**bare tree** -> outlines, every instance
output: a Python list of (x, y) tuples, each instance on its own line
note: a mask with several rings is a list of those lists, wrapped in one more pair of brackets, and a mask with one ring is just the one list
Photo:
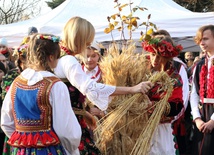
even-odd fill
[(26, 20), (33, 17), (37, 16), (40, 13), (41, 9), (38, 4), (39, 4), (40, 0), (0, 0), (0, 25), (6, 24), (13, 23), (20, 21)]

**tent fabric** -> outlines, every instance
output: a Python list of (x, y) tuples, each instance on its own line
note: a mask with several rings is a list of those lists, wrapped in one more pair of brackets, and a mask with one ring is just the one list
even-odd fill
[[(70, 18), (74, 16), (79, 16), (84, 18), (91, 22), (94, 26), (96, 31), (95, 39), (99, 42), (109, 41), (116, 40), (121, 40), (121, 33), (117, 30), (112, 30), (113, 39), (110, 33), (105, 35), (104, 29), (108, 27), (107, 17), (119, 12), (117, 8), (115, 8), (116, 3), (112, 0), (113, 1), (99, 0), (67, 0), (56, 8), (47, 13), (46, 13), (35, 18), (20, 22), (4, 25), (0, 25), (0, 38), (4, 37), (7, 39), (10, 46), (18, 46), (23, 38), (27, 35), (28, 27), (34, 26), (38, 28), (39, 32), (53, 34), (57, 35), (61, 35), (63, 27)], [(140, 18), (139, 24), (147, 21), (147, 17), (150, 13), (152, 18), (148, 21), (155, 23), (158, 29), (164, 29), (168, 31), (173, 38), (177, 38), (178, 40), (183, 42), (187, 48), (193, 46), (195, 46), (193, 42), (191, 37), (195, 36), (197, 29), (201, 26), (207, 24), (214, 24), (214, 12), (202, 13), (198, 13), (192, 12), (182, 7), (173, 1), (171, 0), (133, 0), (132, 8), (136, 6), (144, 7), (148, 9), (143, 11), (138, 10), (132, 14)], [(145, 27), (141, 26), (132, 33), (132, 39), (138, 41), (140, 37), (140, 33), (141, 31), (145, 32)], [(128, 16), (130, 13), (129, 7), (127, 7), (122, 10), (121, 15), (125, 15)], [(128, 0), (119, 0), (119, 3), (123, 4), (131, 2)], [(127, 33), (125, 29), (125, 38), (129, 39), (128, 31)], [(184, 40), (190, 40), (191, 44)]]

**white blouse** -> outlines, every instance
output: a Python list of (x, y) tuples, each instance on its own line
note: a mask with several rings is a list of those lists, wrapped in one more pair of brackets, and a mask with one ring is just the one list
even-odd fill
[[(81, 133), (81, 128), (71, 106), (69, 94), (67, 87), (62, 81), (60, 81), (55, 83), (51, 89), (50, 93), (50, 97), (49, 99), (52, 106), (53, 122), (53, 127), (61, 142), (63, 146), (66, 150), (67, 154), (78, 155), (79, 155), (79, 152), (78, 147), (80, 142), (82, 131)], [(1, 126), (3, 130), (8, 137), (10, 137), (15, 130), (15, 125), (13, 116), (12, 111), (11, 90), (11, 88), (10, 88), (4, 99), (1, 111), (2, 112), (1, 121)], [(22, 76), (28, 80), (28, 85), (33, 85), (38, 82), (42, 80), (44, 76), (45, 77), (55, 76), (55, 75), (49, 72), (45, 71), (41, 71), (37, 72), (35, 70), (29, 69), (25, 69), (21, 74)]]
[[(97, 74), (99, 70), (98, 66), (96, 66), (93, 70), (89, 71), (84, 65), (84, 69), (83, 67), (85, 74), (86, 72), (86, 76), (87, 75), (91, 78)], [(101, 72), (93, 79), (96, 81), (98, 81), (99, 80), (101, 76)]]
[(107, 109), (108, 105), (108, 104), (110, 100), (109, 96), (114, 92), (116, 88), (115, 86), (111, 86), (99, 83), (92, 79), (88, 76), (86, 74), (82, 69), (82, 67), (78, 61), (77, 62), (76, 58), (70, 55), (66, 55), (66, 56), (61, 57), (58, 62), (57, 66), (54, 70), (54, 73), (60, 78), (67, 78), (70, 83), (74, 86), (84, 95), (86, 95), (88, 99), (100, 109), (104, 111), (105, 110)]

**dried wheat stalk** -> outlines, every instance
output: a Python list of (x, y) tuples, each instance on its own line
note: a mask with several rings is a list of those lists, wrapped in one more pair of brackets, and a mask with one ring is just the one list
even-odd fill
[[(120, 154), (127, 155), (132, 154), (141, 154), (149, 151), (149, 144), (154, 131), (158, 124), (162, 115), (167, 101), (170, 95), (171, 95), (173, 82), (172, 81), (165, 72), (160, 72), (159, 74), (151, 75), (149, 72), (149, 63), (145, 56), (146, 55), (136, 54), (133, 52), (135, 49), (135, 45), (131, 44), (123, 48), (121, 55), (117, 46), (118, 45), (113, 44), (108, 50), (108, 54), (104, 57), (100, 63), (100, 66), (103, 74), (102, 76), (104, 83), (112, 85), (121, 86), (132, 86), (137, 84), (143, 81), (149, 80), (154, 83), (158, 81), (158, 82), (167, 83), (168, 88), (163, 86), (162, 90), (167, 92), (163, 99), (157, 103), (154, 112), (149, 119), (147, 112), (148, 108), (148, 97), (141, 93), (133, 95), (125, 95), (115, 96), (109, 105), (108, 112), (107, 116), (103, 119), (97, 127), (95, 131), (96, 139), (96, 143), (99, 148), (106, 154)], [(144, 149), (143, 151), (142, 146)]]

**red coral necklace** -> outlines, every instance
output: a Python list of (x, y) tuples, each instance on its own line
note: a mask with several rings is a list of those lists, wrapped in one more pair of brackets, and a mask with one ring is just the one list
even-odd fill
[(212, 60), (212, 62), (211, 66), (209, 70), (209, 79), (207, 79), (208, 71), (207, 65), (208, 66), (207, 58), (205, 58), (205, 63), (202, 67), (200, 75), (200, 92), (199, 90), (200, 97), (202, 101), (203, 104), (204, 102), (204, 98), (214, 98), (214, 78), (213, 80), (214, 76), (214, 60)]
[(68, 48), (67, 48), (61, 45), (60, 44), (61, 49), (66, 52), (67, 55), (72, 55), (71, 49), (70, 51)]

